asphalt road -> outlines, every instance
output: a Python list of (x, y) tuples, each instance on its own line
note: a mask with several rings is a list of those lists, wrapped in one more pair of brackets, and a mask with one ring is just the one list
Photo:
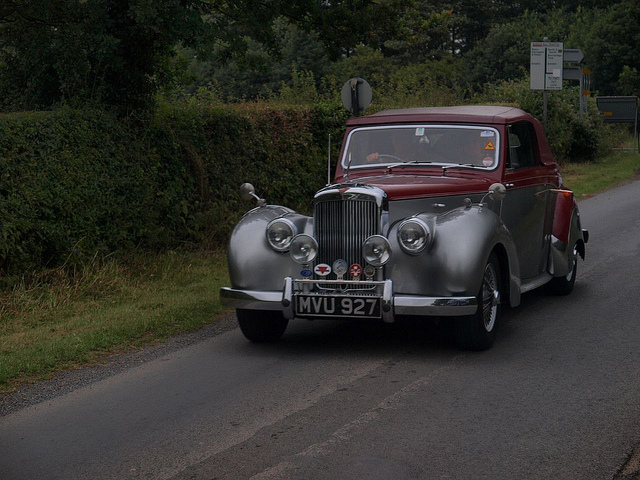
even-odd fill
[(101, 380), (0, 417), (0, 479), (71, 478), (269, 478), (426, 479), (495, 478), (594, 479), (636, 478), (640, 465), (640, 437), (640, 193), (638, 181), (580, 202), (583, 224), (592, 232), (585, 263), (580, 261), (577, 286), (569, 297), (549, 297), (537, 291), (525, 295), (521, 306), (505, 313), (495, 348), (483, 353), (460, 352), (451, 344), (444, 329), (413, 322), (391, 325), (296, 321), (277, 345), (252, 345), (235, 329), (170, 352)]

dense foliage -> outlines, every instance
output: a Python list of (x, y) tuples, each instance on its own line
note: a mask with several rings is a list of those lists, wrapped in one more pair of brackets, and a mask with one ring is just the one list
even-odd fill
[(29, 109), (48, 108), (61, 102), (82, 105), (88, 102), (115, 107), (122, 113), (150, 106), (155, 92), (161, 87), (174, 85), (181, 77), (180, 63), (171, 65), (177, 44), (193, 48), (194, 54), (204, 54), (214, 50), (218, 60), (244, 56), (251, 38), (269, 52), (277, 52), (275, 19), (283, 18), (305, 30), (314, 32), (329, 54), (336, 57), (344, 47), (351, 47), (364, 37), (385, 36), (394, 29), (396, 13), (409, 0), (355, 0), (324, 2), (311, 2), (304, 0), (267, 0), (263, 2), (248, 0), (55, 0), (34, 0), (26, 2), (15, 0), (4, 0), (0, 6), (0, 107), (7, 109)]
[[(306, 0), (60, 0), (0, 1), (0, 111), (13, 113), (0, 114), (0, 279), (82, 258), (141, 245), (158, 249), (187, 244), (221, 245), (245, 205), (238, 204), (237, 185), (249, 179), (268, 200), (307, 211), (313, 192), (324, 183), (327, 134), (332, 132), (335, 158), (347, 112), (335, 103), (344, 80), (356, 75), (367, 79), (374, 88), (374, 100), (368, 112), (386, 108), (477, 103), (510, 103), (542, 117), (542, 95), (528, 89), (529, 42), (547, 38), (584, 51), (584, 64), (593, 70), (592, 90), (605, 94), (640, 95), (640, 4), (635, 0), (466, 1), (462, 0), (335, 0), (319, 2)], [(559, 161), (593, 159), (612, 138), (593, 107), (584, 119), (577, 117), (577, 87), (567, 82), (563, 91), (549, 94), (549, 141)]]
[(585, 56), (583, 65), (592, 69), (592, 90), (603, 95), (640, 95), (640, 56), (636, 55), (640, 48), (640, 35), (636, 32), (640, 20), (640, 4), (635, 0), (602, 1), (502, 2), (437, 1), (430, 2), (410, 2), (395, 12), (397, 22), (383, 34), (365, 35), (356, 44), (345, 42), (338, 59), (329, 55), (318, 32), (301, 29), (299, 25), (282, 18), (275, 22), (270, 48), (251, 38), (241, 56), (226, 56), (223, 62), (217, 54), (204, 57), (193, 49), (183, 48), (178, 51), (175, 64), (179, 64), (185, 74), (179, 87), (165, 90), (168, 95), (188, 95), (200, 87), (214, 88), (219, 97), (228, 101), (267, 96), (293, 83), (292, 68), (312, 74), (319, 94), (332, 96), (334, 83), (341, 84), (356, 73), (369, 80), (377, 92), (387, 93), (386, 84), (401, 68), (412, 66), (430, 72), (430, 77), (436, 77), (440, 86), (454, 86), (457, 91), (463, 91), (465, 101), (490, 85), (505, 81), (515, 81), (528, 77), (530, 42), (547, 38), (551, 41), (563, 41), (566, 48), (580, 48)]
[[(214, 87), (223, 99), (234, 100), (268, 95), (292, 84), (292, 65), (298, 72), (311, 72), (320, 94), (332, 94), (333, 79), (343, 83), (349, 76), (356, 56), (362, 77), (387, 79), (401, 66), (428, 66), (435, 76), (470, 94), (484, 90), (485, 83), (517, 80), (528, 75), (529, 43), (547, 37), (552, 41), (564, 41), (566, 48), (581, 48), (585, 54), (584, 64), (593, 70), (593, 88), (603, 94), (640, 94), (640, 57), (636, 54), (640, 49), (640, 5), (636, 0), (588, 1), (562, 0), (509, 2), (505, 0), (477, 2), (461, 0), (436, 0), (424, 3), (414, 0), (333, 0), (329, 2), (270, 0), (165, 0), (154, 2), (143, 0), (34, 0), (27, 2), (7, 0), (0, 5), (0, 108), (5, 110), (40, 109), (64, 103), (79, 106), (87, 104), (113, 106), (121, 113), (152, 106), (155, 92), (176, 96), (190, 95), (200, 87)], [(449, 76), (451, 64), (455, 64), (458, 75)]]
[(12, 275), (94, 255), (129, 249), (138, 245), (156, 248), (171, 248), (187, 243), (223, 245), (239, 214), (251, 205), (239, 202), (238, 187), (242, 182), (252, 180), (261, 195), (272, 201), (306, 210), (314, 193), (326, 180), (326, 133), (334, 131), (334, 160), (340, 140), (338, 133), (345, 121), (345, 110), (334, 105), (320, 105), (314, 108), (285, 108), (255, 104), (235, 107), (166, 106), (150, 121), (142, 123), (94, 110), (63, 109), (51, 112), (0, 115), (0, 276), (7, 283)]

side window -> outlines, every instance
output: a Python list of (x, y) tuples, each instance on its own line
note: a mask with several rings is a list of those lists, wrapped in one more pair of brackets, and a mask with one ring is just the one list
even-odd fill
[(508, 141), (509, 145), (508, 154), (508, 163), (506, 167), (516, 169), (530, 167), (538, 165), (537, 154), (534, 143), (534, 135), (532, 126), (528, 123), (518, 123), (508, 126)]

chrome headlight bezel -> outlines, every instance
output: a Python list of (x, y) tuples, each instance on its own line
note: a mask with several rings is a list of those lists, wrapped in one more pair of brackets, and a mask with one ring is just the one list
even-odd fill
[(297, 263), (303, 265), (309, 264), (313, 262), (317, 256), (318, 252), (318, 243), (316, 239), (310, 235), (306, 234), (297, 234), (292, 240), (290, 246), (290, 254), (292, 259)]
[[(403, 251), (410, 255), (417, 255), (428, 249), (431, 244), (433, 238), (433, 234), (428, 224), (423, 220), (417, 217), (413, 217), (403, 221), (399, 226), (397, 232), (397, 241)], [(406, 239), (403, 239), (403, 232), (406, 232), (408, 228), (413, 228), (420, 232), (419, 238), (420, 242), (414, 242), (414, 244), (406, 243)]]
[[(392, 252), (390, 243), (388, 239), (381, 235), (372, 235), (363, 242), (362, 251), (363, 256), (367, 262), (375, 267), (380, 267), (384, 265), (389, 261)], [(380, 247), (384, 250), (379, 251)]]
[[(278, 252), (284, 252), (289, 251), (292, 240), (298, 233), (296, 225), (291, 220), (281, 217), (273, 220), (268, 223), (265, 232), (267, 240), (272, 249)], [(276, 243), (270, 234), (279, 225), (284, 226), (288, 231), (283, 241)]]

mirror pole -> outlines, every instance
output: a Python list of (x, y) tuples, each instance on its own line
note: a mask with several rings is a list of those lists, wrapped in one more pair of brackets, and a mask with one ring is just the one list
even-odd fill
[(327, 179), (327, 186), (331, 184), (331, 134), (329, 134), (328, 137), (328, 160)]

